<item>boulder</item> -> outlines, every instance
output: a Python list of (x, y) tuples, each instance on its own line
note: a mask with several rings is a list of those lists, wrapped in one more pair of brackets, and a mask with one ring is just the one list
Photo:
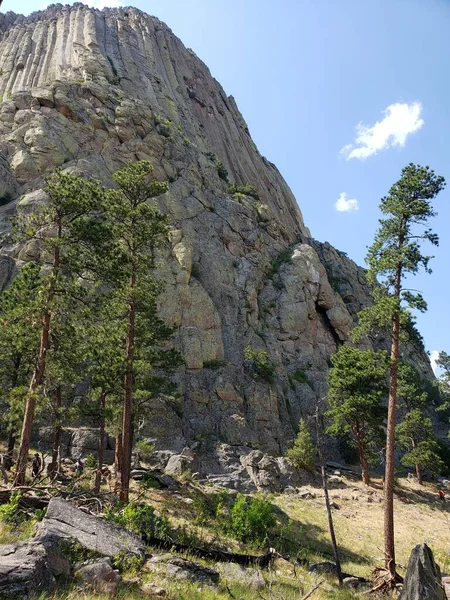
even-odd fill
[(6, 204), (18, 196), (18, 186), (17, 182), (5, 157), (0, 154), (0, 205)]
[(145, 597), (150, 597), (151, 599), (158, 598), (164, 598), (168, 596), (166, 590), (152, 583), (143, 583), (140, 588)]
[(144, 565), (144, 569), (150, 572), (159, 574), (167, 578), (186, 581), (215, 585), (219, 582), (219, 574), (215, 569), (208, 568), (189, 560), (168, 554), (152, 556)]
[(144, 556), (145, 546), (138, 536), (123, 528), (93, 515), (87, 514), (74, 506), (69, 502), (60, 498), (52, 498), (49, 503), (46, 515), (40, 526), (40, 535), (52, 535), (62, 538), (76, 539), (81, 545), (89, 550), (94, 551), (104, 556), (113, 556), (121, 552), (126, 552), (138, 556)]
[(439, 566), (435, 563), (432, 551), (426, 544), (420, 544), (415, 547), (412, 552), (409, 561), (402, 591), (398, 600), (446, 600), (446, 596), (442, 582), (441, 574)]
[(56, 585), (54, 576), (50, 567), (45, 546), (38, 540), (31, 540), (27, 542), (0, 546), (0, 599), (6, 600), (19, 598), (23, 600), (37, 596), (44, 592), (52, 592)]
[(113, 569), (109, 558), (105, 558), (90, 562), (81, 566), (75, 570), (75, 576), (83, 583), (83, 587), (91, 589), (102, 594), (105, 594), (112, 597), (115, 596), (117, 590), (117, 586), (121, 578), (118, 571)]
[(217, 563), (217, 569), (220, 574), (221, 578), (233, 583), (238, 582), (252, 589), (260, 590), (265, 588), (266, 584), (260, 570), (247, 568), (244, 567), (235, 563), (227, 562), (229, 563)]

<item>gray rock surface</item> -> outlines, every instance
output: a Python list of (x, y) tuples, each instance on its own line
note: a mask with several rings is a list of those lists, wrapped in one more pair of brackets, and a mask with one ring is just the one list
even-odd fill
[(46, 547), (38, 540), (33, 540), (26, 542), (0, 546), (0, 599), (7, 600), (20, 598), (24, 600), (34, 597), (44, 592), (51, 592), (55, 589), (56, 583), (48, 561)]
[(413, 549), (409, 561), (402, 591), (398, 600), (446, 600), (446, 596), (442, 582), (441, 574), (439, 566), (435, 563), (432, 551), (426, 544), (420, 544)]
[(113, 598), (116, 594), (118, 584), (121, 579), (118, 571), (114, 570), (109, 559), (100, 559), (83, 565), (76, 569), (74, 573), (75, 577), (82, 583), (84, 587), (109, 596)]
[(46, 515), (40, 526), (40, 535), (52, 535), (58, 537), (75, 539), (85, 548), (103, 555), (111, 557), (121, 552), (127, 552), (133, 555), (142, 556), (145, 551), (145, 547), (141, 540), (136, 535), (125, 529), (102, 519), (86, 513), (75, 507), (68, 501), (58, 498), (52, 498), (49, 503)]
[(214, 585), (219, 582), (219, 575), (217, 571), (194, 562), (180, 557), (169, 554), (152, 556), (144, 565), (143, 569), (152, 573), (158, 574), (166, 578)]
[[(23, 193), (22, 209), (29, 210), (45, 200), (42, 192), (44, 171), (57, 165), (73, 173), (93, 176), (111, 186), (111, 173), (130, 160), (145, 159), (153, 163), (156, 177), (170, 181), (170, 191), (157, 202), (171, 220), (171, 245), (162, 253), (160, 275), (167, 288), (161, 300), (161, 314), (175, 330), (174, 345), (181, 350), (186, 365), (176, 373), (182, 401), (155, 399), (149, 409), (152, 416), (139, 433), (156, 441), (157, 449), (180, 453), (187, 444), (199, 443), (198, 456), (214, 455), (214, 446), (242, 447), (280, 456), (293, 441), (300, 418), (312, 413), (317, 399), (325, 395), (330, 356), (346, 338), (358, 310), (372, 301), (363, 270), (330, 245), (313, 241), (290, 189), (274, 165), (259, 153), (232, 96), (227, 95), (203, 62), (178, 39), (166, 25), (134, 8), (96, 10), (78, 3), (72, 6), (57, 4), (26, 17), (9, 13), (0, 16), (0, 174), (4, 173), (5, 194), (12, 199)], [(255, 379), (243, 355), (247, 346), (266, 351), (276, 370), (273, 383)], [(0, 287), (13, 276), (12, 260), (29, 261), (40, 250), (34, 246), (12, 247), (2, 243), (7, 262), (0, 261)], [(221, 160), (231, 183), (254, 185), (259, 197), (231, 194), (217, 163)], [(427, 356), (411, 343), (408, 352), (426, 377), (433, 377)], [(244, 467), (234, 460), (234, 466), (210, 470), (204, 461), (198, 471), (226, 477)], [(0, 232), (7, 228), (7, 213), (15, 209), (14, 199), (0, 210)], [(258, 486), (271, 488), (262, 478), (273, 466), (250, 476)], [(386, 340), (366, 340), (366, 344), (385, 348)], [(72, 448), (86, 448), (84, 441)], [(331, 457), (337, 450), (329, 444)]]

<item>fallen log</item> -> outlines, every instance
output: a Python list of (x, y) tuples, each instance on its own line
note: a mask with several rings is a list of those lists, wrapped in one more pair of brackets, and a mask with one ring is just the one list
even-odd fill
[(178, 543), (174, 540), (170, 539), (162, 539), (149, 536), (145, 538), (145, 543), (154, 548), (183, 553), (188, 553), (199, 558), (221, 562), (232, 562), (244, 566), (258, 566), (263, 568), (268, 567), (271, 561), (280, 556), (275, 550), (271, 548), (264, 555), (255, 555), (235, 553), (225, 551), (217, 549), (206, 548)]

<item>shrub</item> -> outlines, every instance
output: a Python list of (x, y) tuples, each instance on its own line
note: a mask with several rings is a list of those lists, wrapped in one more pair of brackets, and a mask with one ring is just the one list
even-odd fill
[(291, 375), (291, 379), (300, 383), (308, 383), (308, 379), (304, 370), (297, 370)]
[(135, 447), (135, 451), (138, 453), (139, 457), (145, 461), (148, 460), (153, 453), (155, 449), (155, 445), (153, 443), (143, 440), (136, 442)]
[(206, 368), (213, 369), (217, 369), (222, 367), (226, 365), (226, 361), (216, 359), (212, 359), (212, 360), (203, 362), (203, 367)]
[(91, 453), (87, 455), (85, 461), (85, 467), (89, 469), (93, 469), (97, 467), (97, 461), (93, 454)]
[(120, 505), (107, 511), (105, 515), (105, 518), (121, 526), (142, 536), (144, 541), (149, 542), (153, 538), (165, 538), (168, 532), (169, 524), (167, 517), (163, 517), (156, 515), (153, 508), (147, 505), (130, 502), (125, 505)]
[(230, 511), (230, 518), (229, 525), (230, 533), (240, 541), (255, 544), (260, 546), (266, 542), (271, 529), (276, 525), (276, 520), (274, 508), (267, 500), (258, 497), (248, 498), (239, 493)]
[(139, 485), (144, 489), (161, 489), (164, 487), (152, 471), (146, 471), (143, 475), (139, 481)]
[(135, 576), (139, 575), (143, 564), (145, 560), (144, 557), (141, 557), (131, 554), (126, 550), (123, 550), (118, 553), (112, 557), (112, 563), (114, 568), (118, 569), (120, 573), (126, 572), (130, 575)]
[(267, 277), (272, 278), (276, 274), (277, 274), (282, 264), (291, 263), (292, 255), (292, 247), (290, 247), (280, 253), (273, 261), (269, 272)]
[(258, 351), (249, 346), (247, 346), (244, 351), (244, 356), (246, 360), (251, 361), (252, 365), (251, 370), (252, 370), (252, 374), (255, 378), (260, 379), (269, 383), (273, 383), (275, 376), (276, 368), (274, 363), (270, 359), (267, 351)]
[(216, 159), (215, 165), (216, 163), (217, 172), (220, 178), (226, 182), (228, 182), (228, 172), (224, 164), (220, 159)]
[(21, 510), (19, 506), (20, 498), (20, 494), (16, 493), (12, 493), (8, 502), (0, 506), (0, 521), (6, 524), (11, 525), (19, 525), (25, 518), (25, 514)]
[(286, 455), (295, 467), (309, 471), (313, 471), (315, 464), (316, 448), (313, 442), (312, 437), (304, 420), (301, 418), (299, 425), (299, 430), (293, 446), (287, 451)]
[(232, 195), (237, 194), (251, 197), (259, 201), (259, 195), (257, 190), (254, 186), (250, 184), (246, 184), (239, 186), (236, 184), (230, 184), (228, 188), (228, 193)]

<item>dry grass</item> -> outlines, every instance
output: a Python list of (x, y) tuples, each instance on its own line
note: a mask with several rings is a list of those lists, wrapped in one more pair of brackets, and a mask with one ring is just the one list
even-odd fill
[[(375, 479), (369, 488), (357, 480), (344, 477), (344, 483), (331, 488), (330, 495), (336, 506), (333, 511), (337, 538), (341, 549), (344, 572), (369, 578), (372, 570), (383, 562), (383, 511), (381, 481)], [(434, 552), (436, 560), (444, 573), (450, 570), (449, 561), (450, 516), (446, 506), (439, 503), (436, 486), (428, 485), (421, 487), (409, 480), (403, 479), (398, 482), (395, 501), (397, 559), (399, 572), (403, 573), (412, 548), (419, 543), (427, 542)], [(212, 589), (183, 582), (159, 580), (154, 575), (140, 574), (141, 580), (152, 581), (164, 587), (172, 600), (250, 600), (298, 600), (318, 582), (318, 577), (299, 567), (294, 570), (290, 563), (281, 560), (276, 562), (272, 570), (262, 572), (268, 587), (260, 592), (234, 581), (224, 581), (216, 588)], [(329, 538), (327, 519), (321, 487), (312, 485), (307, 487), (316, 497), (304, 499), (297, 496), (277, 495), (270, 499), (277, 508), (283, 536), (298, 544), (299, 559), (306, 563), (333, 559)], [(142, 494), (142, 490), (136, 487), (136, 495), (154, 507), (158, 513), (168, 516), (172, 525), (182, 527), (205, 542), (221, 539), (224, 545), (235, 550), (247, 550), (242, 545), (230, 539), (225, 539), (214, 529), (214, 523), (196, 524), (196, 498), (201, 497), (203, 491), (188, 481), (180, 489), (178, 495), (161, 490), (149, 490)], [(344, 590), (338, 590), (334, 581), (329, 580), (311, 596), (311, 600), (350, 600), (367, 597)], [(92, 594), (73, 589), (50, 596), (54, 600), (106, 600), (105, 596)], [(117, 598), (121, 600), (141, 600), (143, 596), (136, 583), (129, 581), (121, 584)], [(13, 541), (11, 531), (0, 527), (0, 541), (6, 542)], [(194, 499), (193, 504), (186, 498)]]

